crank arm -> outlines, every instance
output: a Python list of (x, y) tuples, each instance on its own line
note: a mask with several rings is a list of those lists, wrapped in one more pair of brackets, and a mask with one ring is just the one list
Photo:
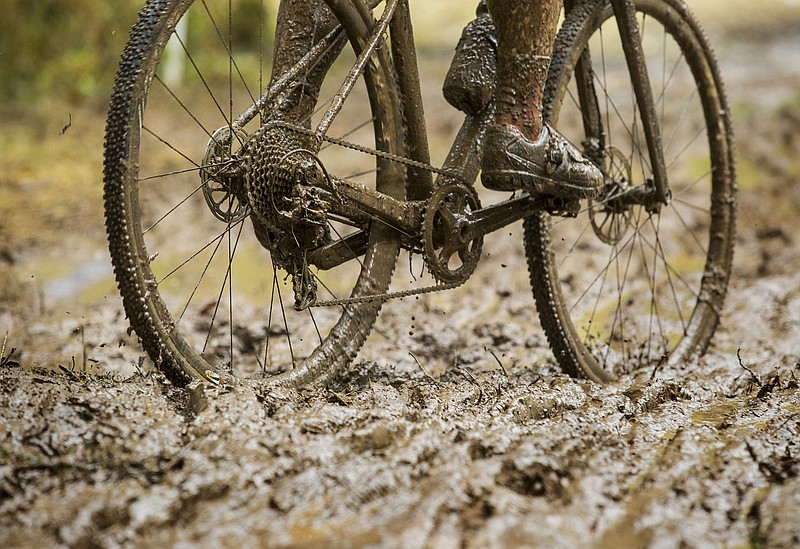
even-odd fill
[(550, 198), (534, 197), (528, 194), (524, 194), (518, 197), (471, 212), (465, 215), (466, 224), (462, 230), (462, 240), (468, 242), (503, 228), (542, 210), (557, 210), (564, 211), (572, 208), (567, 207), (555, 208)]

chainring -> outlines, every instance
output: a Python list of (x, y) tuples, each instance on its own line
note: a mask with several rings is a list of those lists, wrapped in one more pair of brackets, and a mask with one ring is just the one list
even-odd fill
[(481, 256), (483, 237), (468, 238), (468, 214), (481, 208), (477, 193), (472, 187), (454, 184), (447, 184), (435, 189), (428, 201), (423, 220), (422, 229), (424, 257), (428, 268), (435, 280), (449, 284), (460, 284), (466, 281), (473, 273)]

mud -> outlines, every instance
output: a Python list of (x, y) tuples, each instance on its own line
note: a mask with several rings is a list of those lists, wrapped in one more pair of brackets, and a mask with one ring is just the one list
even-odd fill
[(382, 545), (403, 547), (448, 546), (682, 546), (744, 544), (797, 545), (800, 492), (797, 436), (800, 424), (797, 364), (784, 363), (763, 371), (718, 355), (699, 372), (644, 372), (607, 388), (529, 369), (483, 372), (455, 366), (436, 379), (418, 373), (399, 373), (366, 361), (337, 385), (318, 391), (254, 391), (247, 386), (177, 390), (153, 374), (120, 380), (4, 367), (0, 372), (3, 425), (1, 498), (4, 545), (170, 545), (181, 542), (225, 546), (246, 544), (322, 546)]
[[(637, 371), (606, 387), (560, 376), (537, 322), (519, 245), (486, 241), (493, 260), (482, 263), (467, 286), (421, 304), (413, 299), (389, 303), (352, 372), (325, 389), (290, 390), (246, 385), (178, 390), (153, 371), (128, 329), (111, 281), (86, 285), (75, 256), (104, 263), (101, 213), (88, 198), (75, 207), (80, 216), (48, 217), (24, 234), (25, 246), (10, 236), (26, 228), (4, 215), (1, 262), (4, 285), (0, 317), (9, 333), (0, 367), (0, 546), (253, 546), (511, 547), (522, 546), (674, 547), (723, 546), (788, 547), (800, 545), (800, 351), (800, 284), (796, 205), (800, 203), (797, 122), (800, 118), (796, 37), (774, 44), (719, 42), (739, 138), (741, 199), (735, 272), (723, 323), (708, 354), (696, 364)], [(67, 135), (93, 153), (68, 161), (99, 174), (99, 138), (103, 116), (81, 111)], [(16, 159), (0, 170), (7, 202), (35, 185), (60, 184), (58, 177), (37, 174)], [(433, 107), (428, 127), (443, 134), (455, 128), (456, 113)], [(69, 283), (72, 299), (65, 301), (50, 289)], [(429, 105), (439, 90), (424, 90)], [(44, 274), (51, 261), (62, 267)]]

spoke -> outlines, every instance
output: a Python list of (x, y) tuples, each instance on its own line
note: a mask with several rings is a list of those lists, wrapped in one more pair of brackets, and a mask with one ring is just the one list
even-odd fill
[[(321, 279), (315, 276), (316, 281), (328, 292), (333, 300), (337, 300), (340, 299)], [(340, 305), (340, 306), (344, 311), (344, 305)]]
[[(618, 320), (620, 321), (622, 346), (622, 356), (623, 362), (627, 361), (627, 357), (625, 351), (625, 337), (624, 333), (625, 321), (625, 316), (624, 312), (625, 302), (623, 299), (624, 289), (626, 287), (635, 248), (635, 241), (630, 246), (623, 277), (619, 277), (619, 268), (617, 275), (617, 282), (618, 299), (617, 308), (610, 332), (612, 335)], [(604, 361), (604, 366), (608, 359), (608, 355), (610, 351), (610, 343)], [(641, 214), (641, 208), (637, 213), (637, 225)]]
[(177, 175), (182, 175), (188, 173), (194, 173), (212, 168), (224, 168), (238, 162), (235, 160), (229, 160), (224, 162), (193, 167), (191, 168), (186, 168), (138, 178), (138, 182), (140, 183)]
[[(339, 140), (344, 140), (359, 130), (375, 121), (375, 117), (371, 117), (373, 118), (368, 119), (354, 127), (337, 138)], [(321, 147), (320, 150), (321, 151), (326, 149), (333, 145), (333, 143), (328, 142)]]
[(363, 49), (359, 54), (355, 64), (349, 73), (347, 78), (334, 98), (333, 103), (317, 126), (315, 133), (319, 142), (324, 137), (334, 119), (340, 111), (358, 79), (362, 75), (368, 61), (382, 40), (399, 0), (388, 0), (380, 19), (373, 29), (368, 41), (363, 44)]
[[(228, 236), (229, 246), (228, 263), (224, 279), (223, 279), (212, 316), (205, 342), (203, 346), (202, 353), (205, 353), (214, 327), (215, 322), (224, 293), (226, 285), (229, 285), (229, 282), (232, 275), (232, 261), (242, 233), (244, 223), (237, 223), (239, 226), (239, 232), (233, 249), (230, 252), (230, 233), (234, 225), (229, 224), (226, 232)], [(230, 329), (232, 335), (233, 326), (231, 324)]]
[(219, 236), (216, 245), (209, 258), (186, 303), (182, 310), (176, 323), (176, 327), (182, 320), (188, 308), (204, 278), (223, 241), (224, 233)]
[(692, 203), (682, 199), (677, 199), (673, 198), (673, 204), (678, 203), (688, 208), (703, 214), (711, 215), (711, 211), (710, 208), (705, 208)]
[[(671, 272), (674, 277), (682, 284), (687, 292), (692, 295), (695, 299), (699, 299), (699, 290), (695, 290), (690, 283), (686, 280), (682, 274), (669, 263), (665, 257), (659, 257), (662, 261)], [(645, 245), (651, 250), (656, 251), (657, 249), (654, 243), (640, 234), (640, 238)]]
[(688, 223), (686, 221), (677, 209), (673, 207), (671, 209), (679, 220), (684, 228), (691, 234), (693, 240), (700, 250), (705, 257), (709, 253), (706, 247), (700, 240), (693, 229), (689, 227)]
[(342, 236), (330, 221), (328, 224), (330, 228), (336, 235), (345, 245), (346, 248), (354, 257), (359, 264), (362, 270), (366, 268), (365, 267), (358, 254), (356, 254), (354, 250), (348, 244), (346, 239), (342, 237)]
[[(602, 86), (605, 102), (606, 124), (606, 138), (608, 147), (613, 147), (613, 135), (611, 131), (611, 113), (610, 104), (611, 100), (608, 91), (608, 77), (606, 61), (605, 43), (603, 27), (601, 25), (599, 32), (601, 47)], [(598, 81), (600, 81), (600, 77), (596, 75)], [(594, 69), (592, 69), (592, 73), (594, 74)]]
[(691, 190), (696, 184), (710, 176), (713, 172), (712, 170), (708, 170), (708, 171), (701, 175), (680, 191), (673, 196), (673, 201), (679, 198)]
[[(305, 54), (303, 58), (290, 68), (275, 81), (271, 83), (266, 93), (262, 93), (259, 99), (234, 120), (233, 127), (243, 127), (248, 123), (259, 113), (263, 113), (269, 103), (279, 95), (288, 85), (296, 83), (296, 79), (304, 69), (313, 70), (321, 60), (325, 58), (331, 51), (342, 46), (346, 37), (341, 26), (337, 26)], [(305, 122), (311, 117), (305, 118)]]
[(360, 225), (347, 218), (342, 217), (329, 213), (327, 216), (328, 221), (336, 222), (353, 228), (359, 229), (363, 228)]
[[(657, 249), (653, 246), (654, 263), (652, 275), (651, 275), (649, 266), (643, 243), (644, 238), (641, 234), (639, 240), (641, 259), (650, 290), (651, 297), (650, 304), (648, 333), (647, 348), (647, 357), (651, 357), (653, 328), (654, 323), (658, 325), (659, 331), (663, 339), (663, 328), (660, 322), (660, 316), (658, 312), (658, 304), (656, 300), (656, 284), (655, 286), (656, 271), (655, 266), (657, 253)], [(637, 234), (641, 229), (641, 227), (637, 227)]]
[[(632, 140), (630, 155), (628, 159), (629, 165), (634, 166), (634, 158), (638, 158), (640, 166), (642, 170), (642, 177), (641, 181), (647, 180), (647, 172), (651, 171), (645, 159), (645, 154), (640, 145), (641, 142), (639, 125), (640, 119), (640, 107), (637, 101), (635, 88), (636, 84), (631, 78), (630, 97), (630, 104), (632, 108), (631, 114), (632, 122), (630, 127), (632, 132), (631, 136)], [(643, 16), (642, 22), (639, 26), (641, 29), (644, 24), (645, 20)], [(643, 125), (641, 131), (646, 131)]]
[[(264, 46), (265, 42), (264, 29), (264, 23), (266, 16), (264, 4), (264, 0), (261, 0), (259, 4), (259, 84), (259, 97), (262, 97), (264, 92), (263, 72), (264, 64)], [(263, 115), (260, 115), (259, 123), (263, 123)], [(252, 103), (256, 104), (257, 100)]]
[(684, 318), (676, 290), (670, 271), (669, 265), (666, 259), (666, 254), (663, 248), (662, 242), (660, 237), (661, 217), (659, 217), (657, 225), (653, 223), (651, 218), (651, 225), (656, 232), (656, 242), (657, 254), (665, 266), (665, 273), (672, 295), (677, 312), (683, 328), (683, 332), (685, 335), (687, 328), (687, 324)]
[(230, 274), (230, 277), (228, 281), (229, 325), (230, 349), (229, 353), (230, 367), (232, 373), (234, 370), (234, 356), (233, 333), (234, 329), (233, 318), (233, 280), (234, 276), (233, 265), (233, 257), (237, 246), (238, 246), (244, 224), (242, 224), (236, 239), (236, 245), (232, 247), (231, 232), (229, 231), (227, 236), (228, 246), (228, 262)]
[[(607, 108), (606, 112), (607, 120), (607, 131), (608, 147), (612, 146), (612, 135), (610, 117), (612, 110), (625, 131), (631, 139), (632, 144), (637, 151), (632, 151), (632, 154), (638, 153), (644, 160), (648, 160), (641, 149), (638, 138), (634, 133), (635, 128), (633, 129), (626, 123), (623, 115), (615, 101), (611, 97), (609, 91), (604, 83), (600, 83), (601, 87), (606, 99)], [(598, 81), (601, 79), (593, 69), (592, 73)], [(633, 106), (634, 112), (638, 112), (635, 100)], [(645, 163), (644, 167), (650, 169), (649, 163)], [(638, 128), (638, 124), (635, 126)]]
[[(279, 301), (279, 307), (281, 311), (283, 321), (287, 339), (288, 346), (290, 351), (291, 360), (293, 367), (295, 364), (295, 357), (292, 342), (291, 336), (291, 332), (289, 328), (288, 322), (282, 296), (282, 292), (280, 291), (280, 287), (278, 287), (278, 291), (277, 293)], [(277, 270), (273, 262), (273, 269), (277, 278)]]
[(142, 234), (145, 235), (154, 228), (186, 202), (199, 191), (202, 189), (203, 185), (202, 183), (197, 187), (187, 196), (169, 210), (158, 219), (145, 230), (144, 230)]
[[(594, 198), (594, 204), (604, 205), (624, 195), (627, 191), (622, 188), (615, 193), (605, 196), (600, 200)], [(560, 218), (552, 224), (554, 227), (566, 222), (570, 224), (574, 223), (574, 218)], [(577, 215), (579, 216), (590, 211), (593, 207), (592, 203), (587, 202), (587, 205), (578, 211)]]
[(228, 52), (229, 70), (228, 78), (229, 84), (229, 111), (227, 120), (229, 121), (228, 125), (232, 134), (236, 133), (232, 131), (233, 111), (233, 56), (231, 51), (232, 49), (232, 4), (231, 0), (228, 0), (228, 42), (231, 48)]
[(197, 169), (202, 167), (193, 160), (170, 143), (151, 130), (146, 126), (142, 126), (142, 128), (145, 132), (149, 134), (161, 143), (179, 155), (191, 164)]
[(655, 101), (655, 107), (661, 106), (659, 125), (663, 128), (665, 117), (666, 102), (662, 101), (662, 99), (665, 95), (668, 84), (666, 68), (667, 64), (667, 57), (666, 53), (667, 47), (667, 35), (666, 28), (662, 26), (661, 63), (661, 73), (662, 85), (659, 97)]
[(586, 222), (581, 232), (575, 240), (574, 242), (568, 249), (564, 256), (559, 263), (560, 268), (564, 263), (572, 254), (577, 247), (580, 242), (583, 238), (589, 231), (591, 227), (591, 222)]
[(313, 309), (312, 308), (308, 308), (308, 313), (314, 326), (316, 332), (319, 340), (319, 343), (322, 344), (323, 342), (323, 338), (321, 334), (316, 320), (313, 313)]
[(676, 154), (670, 161), (667, 165), (667, 169), (673, 166), (671, 165), (699, 139), (706, 131), (706, 127), (703, 126), (699, 128), (695, 134), (689, 142), (679, 151)]
[(264, 370), (269, 362), (269, 352), (271, 337), (272, 315), (273, 314), (274, 300), (277, 287), (277, 271), (273, 262), (273, 278), (269, 309), (268, 320), (266, 331), (266, 336), (264, 356)]
[[(601, 298), (602, 298), (608, 276), (609, 268), (611, 264), (616, 262), (615, 259), (619, 253), (616, 249), (616, 247), (611, 247), (609, 251), (609, 259), (603, 274), (599, 290), (597, 292), (597, 296), (589, 318), (589, 325), (583, 343), (586, 345), (591, 335), (592, 329), (594, 326), (594, 321)], [(599, 331), (597, 333), (598, 337), (602, 336)]]
[[(585, 125), (590, 122), (588, 113), (581, 108), (579, 100), (575, 97), (575, 93), (570, 87), (566, 91), (567, 95), (570, 99), (573, 105), (576, 109), (581, 115), (582, 121)], [(576, 85), (577, 88), (577, 82)]]
[(344, 177), (344, 179), (353, 179), (378, 172), (378, 168), (374, 168), (370, 169), (355, 173)]
[[(664, 147), (665, 152), (669, 150), (681, 124), (686, 117), (692, 105), (697, 104), (693, 101), (697, 95), (699, 90), (697, 86), (695, 86), (684, 104), (680, 115), (675, 123), (671, 133)], [(687, 147), (684, 147), (671, 161), (667, 163), (668, 168), (674, 162)], [(704, 125), (700, 127), (700, 135), (706, 129)], [(688, 144), (690, 145), (697, 139), (696, 135), (693, 140)]]
[[(685, 59), (683, 51), (680, 51), (680, 54), (674, 63), (668, 78), (664, 83), (661, 93), (656, 101), (656, 104), (662, 106), (662, 117), (663, 119), (666, 102), (663, 100), (666, 94), (666, 90), (669, 86), (677, 73), (678, 68), (682, 65), (682, 61)], [(666, 28), (664, 32), (666, 43)], [(666, 64), (666, 54), (664, 54), (665, 60)]]
[(228, 227), (221, 233), (198, 250), (170, 271), (157, 282), (158, 286), (180, 269), (199, 255), (209, 247), (214, 244), (215, 241), (221, 238), (234, 227), (243, 223), (244, 220), (240, 220)]
[[(229, 35), (227, 44), (218, 26), (207, 5), (206, 0), (201, 1), (210, 21), (216, 32), (229, 57), (229, 62), (232, 68), (235, 68), (238, 76), (252, 102), (254, 103), (257, 101), (251, 92), (247, 83), (236, 61), (232, 51), (232, 31), (231, 33), (232, 17), (230, 11), (231, 5), (229, 0), (229, 26), (228, 31)], [(260, 38), (261, 37), (263, 24), (260, 20), (259, 27)], [(262, 6), (263, 9), (263, 1)]]
[(173, 36), (177, 39), (188, 59), (209, 95), (214, 104), (216, 105), (217, 109), (229, 127), (231, 126), (231, 122), (230, 117), (226, 114), (199, 68), (193, 57), (189, 52), (183, 41), (177, 33), (173, 33)]
[(212, 133), (208, 130), (204, 126), (195, 115), (185, 104), (172, 90), (166, 83), (162, 81), (156, 73), (155, 79), (178, 104), (181, 108), (211, 140), (212, 138)]
[[(601, 277), (605, 276), (605, 274), (610, 267), (610, 261), (597, 275), (589, 284), (582, 294), (575, 299), (574, 302), (570, 308), (570, 312), (571, 314), (579, 302), (584, 298), (589, 291), (597, 282)], [(625, 242), (619, 250), (626, 248), (624, 247), (633, 240), (636, 234), (636, 230)], [(622, 251), (618, 251), (613, 259)]]

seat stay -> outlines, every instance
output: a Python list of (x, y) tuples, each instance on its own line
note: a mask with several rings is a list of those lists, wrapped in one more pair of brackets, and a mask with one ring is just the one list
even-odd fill
[(332, 48), (341, 47), (346, 39), (342, 26), (338, 25), (306, 52), (302, 58), (274, 81), (269, 86), (262, 96), (240, 114), (230, 125), (234, 128), (244, 128), (258, 113), (266, 110), (280, 93), (290, 86), (296, 86), (300, 80), (301, 73), (318, 63)]
[[(331, 106), (323, 115), (321, 120), (316, 129), (316, 136), (317, 142), (321, 142), (333, 121), (340, 111), (359, 78), (363, 73), (372, 54), (383, 40), (390, 21), (400, 0), (388, 0), (383, 14), (377, 24), (370, 30), (371, 34), (369, 41), (364, 44), (354, 44), (354, 48), (358, 51), (358, 57), (355, 64), (332, 101)], [(343, 9), (341, 3), (331, 0), (326, 0), (331, 10), (337, 15)]]

